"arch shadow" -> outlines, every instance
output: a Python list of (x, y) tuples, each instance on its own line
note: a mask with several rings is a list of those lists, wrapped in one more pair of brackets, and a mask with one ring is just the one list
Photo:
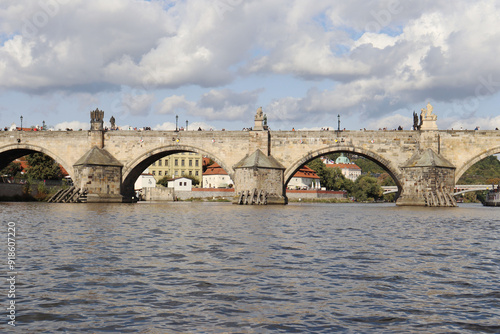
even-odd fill
[(55, 162), (59, 164), (66, 170), (70, 177), (74, 180), (73, 175), (73, 166), (68, 165), (62, 158), (53, 152), (37, 145), (15, 144), (0, 147), (0, 169), (2, 169), (8, 165), (8, 164), (16, 159), (32, 153), (43, 153), (55, 160)]
[(157, 160), (169, 155), (184, 152), (192, 152), (200, 154), (203, 156), (208, 156), (223, 168), (228, 174), (234, 182), (234, 174), (233, 169), (227, 166), (222, 160), (212, 153), (189, 145), (171, 145), (169, 146), (165, 146), (159, 147), (144, 153), (125, 166), (124, 166), (122, 174), (122, 195), (127, 196), (134, 196), (134, 186), (135, 182), (144, 170)]
[(289, 167), (285, 170), (284, 179), (284, 191), (286, 191), (286, 186), (298, 169), (312, 160), (324, 155), (334, 153), (347, 153), (362, 156), (374, 162), (385, 170), (392, 178), (395, 182), (398, 189), (398, 194), (402, 192), (402, 187), (401, 183), (402, 175), (396, 167), (388, 160), (373, 152), (361, 148), (357, 148), (350, 146), (330, 146), (310, 152), (310, 153), (296, 161)]

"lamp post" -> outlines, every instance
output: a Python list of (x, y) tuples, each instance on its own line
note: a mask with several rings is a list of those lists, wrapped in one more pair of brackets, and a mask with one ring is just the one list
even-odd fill
[(45, 121), (42, 122), (43, 126), (42, 124), (42, 130), (45, 130)]
[(21, 132), (23, 128), (22, 124), (23, 120), (23, 116), (21, 114), (20, 118), (21, 124)]
[(340, 132), (340, 116), (338, 113), (338, 132)]
[(188, 120), (186, 120), (186, 129), (184, 130), (188, 131)]
[(176, 130), (174, 131), (178, 132), (179, 131), (178, 128), (178, 115), (176, 115)]

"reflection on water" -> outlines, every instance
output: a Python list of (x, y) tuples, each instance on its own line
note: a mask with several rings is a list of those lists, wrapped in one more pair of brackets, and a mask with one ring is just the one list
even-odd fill
[[(458, 208), (402, 208), (391, 205), (311, 204), (280, 206), (236, 206), (224, 203), (112, 204), (85, 204), (0, 203), (4, 235), (7, 221), (16, 221), (19, 281), (17, 285), (18, 329), (28, 333), (78, 332), (153, 333), (373, 333), (500, 333), (500, 291), (499, 209), (465, 204)], [(0, 295), (1, 305), (7, 305), (6, 294)]]

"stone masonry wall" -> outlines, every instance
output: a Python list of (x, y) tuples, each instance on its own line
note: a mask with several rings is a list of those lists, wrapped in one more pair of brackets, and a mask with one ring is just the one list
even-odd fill
[(88, 166), (84, 165), (74, 167), (76, 178), (79, 182), (74, 184), (82, 189), (86, 188), (89, 194), (97, 194), (120, 195), (121, 187), (121, 167), (111, 166), (104, 166), (92, 165)]

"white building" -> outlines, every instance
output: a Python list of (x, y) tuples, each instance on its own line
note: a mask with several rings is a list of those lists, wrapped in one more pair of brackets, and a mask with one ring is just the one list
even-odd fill
[(294, 190), (320, 190), (321, 188), (320, 182), (320, 178), (315, 171), (310, 168), (306, 166), (302, 166), (293, 176), (288, 183), (287, 189)]
[(144, 188), (152, 188), (156, 187), (156, 181), (153, 175), (149, 174), (141, 174), (136, 181), (134, 185), (134, 189), (137, 191), (141, 190)]
[(357, 178), (361, 176), (361, 168), (355, 164), (350, 162), (350, 160), (342, 154), (336, 159), (334, 164), (333, 161), (327, 160), (323, 160), (327, 168), (339, 168), (344, 176), (354, 182)]
[(189, 178), (183, 177), (179, 177), (181, 178), (176, 178), (168, 181), (168, 188), (172, 188), (176, 191), (191, 191), (192, 189), (192, 180)]
[(234, 184), (232, 180), (224, 169), (223, 169), (216, 163), (210, 165), (203, 174), (203, 188), (231, 188)]

